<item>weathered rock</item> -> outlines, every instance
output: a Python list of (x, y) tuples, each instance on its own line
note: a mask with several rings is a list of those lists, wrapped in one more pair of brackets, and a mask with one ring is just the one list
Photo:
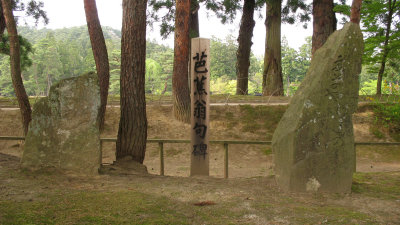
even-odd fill
[(363, 38), (359, 26), (353, 23), (348, 23), (340, 30), (333, 33), (322, 48), (315, 52), (310, 67), (304, 80), (292, 99), (288, 108), (278, 125), (273, 137), (272, 146), (275, 156), (275, 169), (277, 182), (283, 190), (294, 191), (351, 192), (352, 176), (355, 169), (355, 153), (352, 120), (352, 114), (356, 111), (359, 87), (358, 76), (361, 71), (361, 60), (363, 49)]
[(21, 162), (22, 168), (33, 170), (53, 168), (75, 172), (88, 175), (93, 174), (97, 174), (101, 163), (100, 140), (100, 136), (98, 126), (98, 116), (100, 104), (100, 93), (97, 75), (94, 73), (89, 73), (78, 77), (66, 79), (51, 87), (49, 97), (40, 100), (33, 106), (32, 120), (29, 127), (29, 131), (27, 135)]

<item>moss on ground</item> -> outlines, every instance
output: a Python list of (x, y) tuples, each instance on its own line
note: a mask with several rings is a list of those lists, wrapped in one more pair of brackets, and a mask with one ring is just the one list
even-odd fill
[(353, 193), (365, 195), (371, 197), (383, 199), (400, 199), (400, 182), (399, 175), (400, 177), (400, 172), (381, 172), (377, 173), (355, 173), (353, 177), (353, 181), (352, 190)]

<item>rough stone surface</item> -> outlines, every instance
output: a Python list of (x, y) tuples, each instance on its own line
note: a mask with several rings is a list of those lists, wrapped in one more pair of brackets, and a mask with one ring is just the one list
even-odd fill
[(100, 93), (97, 75), (94, 73), (89, 73), (78, 77), (66, 79), (51, 87), (49, 97), (40, 100), (33, 106), (32, 120), (29, 127), (29, 131), (27, 135), (21, 162), (21, 167), (31, 170), (36, 170), (50, 168), (70, 171), (86, 175), (97, 174), (101, 163), (100, 140), (100, 136), (98, 126), (98, 116), (100, 104)]
[(288, 191), (351, 192), (352, 177), (355, 167), (355, 154), (352, 121), (352, 114), (356, 111), (359, 87), (358, 77), (361, 71), (361, 60), (363, 49), (363, 38), (359, 26), (353, 23), (348, 23), (340, 30), (333, 33), (322, 48), (315, 52), (310, 67), (304, 80), (292, 99), (288, 108), (278, 125), (273, 137), (272, 146), (275, 156), (275, 165), (276, 179), (281, 188)]

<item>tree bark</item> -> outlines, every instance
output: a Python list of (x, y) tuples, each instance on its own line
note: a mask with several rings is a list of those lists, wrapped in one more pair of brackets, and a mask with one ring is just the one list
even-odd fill
[(336, 23), (337, 23), (334, 11), (333, 12), (334, 5), (333, 0), (313, 0), (313, 25), (312, 48), (312, 55), (318, 49), (323, 46), (323, 45), (331, 34), (336, 30)]
[(350, 21), (357, 24), (360, 24), (360, 17), (362, 2), (362, 0), (353, 0), (352, 4), (351, 11)]
[(3, 35), (6, 28), (6, 25), (4, 16), (3, 12), (3, 8), (1, 4), (1, 1), (0, 3), (0, 36)]
[[(191, 62), (190, 58), (191, 50), (191, 40), (192, 38), (196, 38), (200, 36), (199, 25), (199, 17), (198, 12), (200, 8), (200, 6), (197, 0), (191, 0), (191, 9), (190, 16), (189, 21), (190, 19), (189, 26), (189, 32), (188, 51), (188, 58), (189, 62), (188, 71), (190, 67), (191, 68), (190, 62)], [(190, 85), (191, 75), (189, 71), (188, 73), (188, 81), (189, 94), (191, 89)]]
[(283, 87), (283, 83), (281, 61), (281, 0), (271, 0), (267, 2), (267, 8), (265, 26), (266, 24), (266, 43), (264, 60), (263, 81), (263, 96), (283, 96), (284, 92)]
[(254, 16), (255, 0), (245, 0), (244, 4), (239, 33), (238, 40), (237, 60), (236, 67), (237, 78), (237, 82), (236, 95), (248, 95), (248, 72), (250, 64), (250, 57), (252, 42), (251, 40), (253, 35), (253, 31), (255, 24), (253, 17)]
[(377, 86), (377, 90), (376, 95), (380, 96), (382, 94), (381, 85), (382, 87), (383, 74), (384, 74), (387, 57), (389, 53), (389, 49), (388, 47), (390, 36), (391, 29), (391, 25), (393, 18), (394, 8), (396, 4), (396, 0), (389, 0), (388, 3), (388, 7), (389, 11), (388, 13), (386, 22), (387, 22), (386, 26), (385, 39), (383, 52), (380, 70), (379, 69), (378, 75)]
[(91, 44), (97, 72), (99, 79), (101, 102), (98, 121), (100, 131), (102, 131), (104, 127), (104, 122), (107, 102), (109, 83), (109, 79), (110, 75), (109, 70), (109, 63), (107, 50), (105, 41), (99, 19), (95, 0), (84, 0), (84, 5), (87, 23)]
[(21, 76), (20, 53), (20, 47), (17, 29), (15, 20), (13, 15), (12, 8), (10, 0), (1, 0), (5, 21), (9, 37), (10, 47), (10, 61), (12, 81), (22, 117), (23, 127), (25, 136), (28, 131), (30, 120), (31, 122), (31, 109), (28, 97), (25, 90)]
[(120, 100), (121, 108), (121, 114), (116, 149), (116, 159), (120, 160), (129, 156), (135, 161), (142, 163), (145, 156), (147, 133), (146, 103), (145, 100), (145, 70), (146, 48), (146, 14), (147, 0), (123, 0), (123, 20), (121, 46), (121, 76), (120, 80), (121, 88), (121, 96)]
[[(191, 6), (190, 21), (189, 30), (190, 38), (194, 38), (199, 37), (200, 33), (199, 32), (199, 17), (198, 12), (200, 7), (198, 1), (196, 0), (191, 0)], [(189, 46), (191, 42), (189, 39)]]
[(188, 65), (189, 61), (189, 30), (190, 8), (190, 0), (177, 0), (176, 3), (175, 31), (174, 58), (172, 84), (173, 105), (173, 109), (174, 117), (180, 121), (187, 123), (190, 123), (190, 102), (189, 77)]

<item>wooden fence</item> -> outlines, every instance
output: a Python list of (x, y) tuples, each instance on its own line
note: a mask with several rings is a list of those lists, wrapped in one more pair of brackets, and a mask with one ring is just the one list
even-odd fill
[[(224, 178), (228, 178), (228, 170), (229, 166), (228, 159), (229, 149), (229, 145), (238, 144), (262, 145), (271, 145), (272, 141), (245, 141), (223, 140), (211, 140), (209, 144), (219, 144), (223, 145), (224, 149)], [(164, 176), (164, 143), (185, 143), (190, 144), (190, 140), (162, 139), (147, 139), (147, 143), (159, 143), (160, 171), (160, 175)], [(391, 146), (400, 145), (400, 142), (355, 142), (354, 144), (355, 146), (370, 145), (378, 145)], [(0, 140), (25, 140), (25, 137), (11, 136), (0, 136)], [(101, 138), (100, 143), (101, 149), (104, 142), (115, 142), (118, 140), (115, 138)]]

